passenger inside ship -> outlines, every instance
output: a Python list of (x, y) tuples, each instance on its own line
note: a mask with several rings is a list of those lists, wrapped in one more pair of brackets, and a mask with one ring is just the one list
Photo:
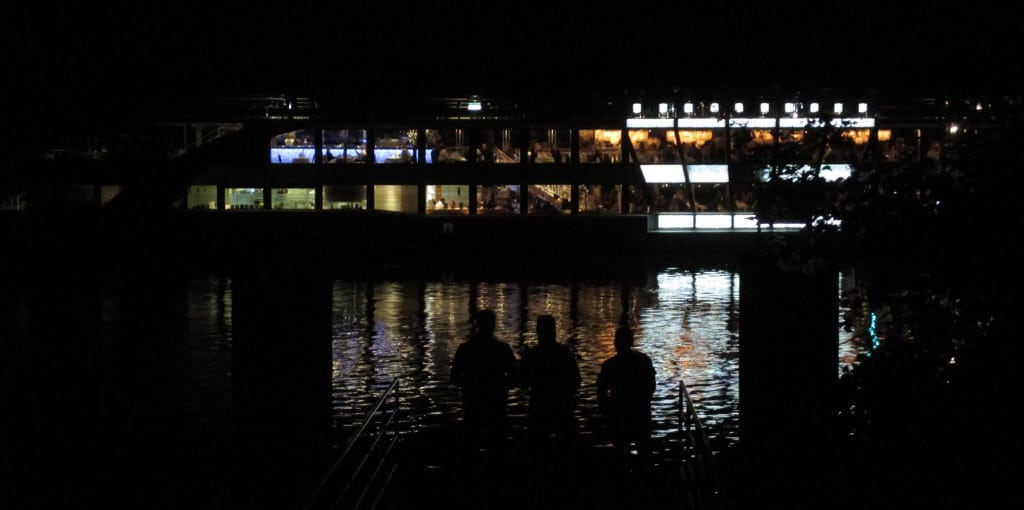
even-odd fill
[(482, 143), (480, 147), (481, 158), (483, 162), (488, 163), (495, 163), (495, 154), (493, 149), (486, 143)]
[(669, 211), (685, 211), (690, 210), (689, 202), (682, 188), (680, 187), (673, 193), (669, 207)]
[(670, 142), (666, 144), (662, 150), (661, 159), (662, 163), (674, 163), (679, 161), (678, 149), (676, 145)]
[(551, 150), (551, 155), (554, 163), (558, 164), (563, 162), (563, 156), (561, 151), (557, 144), (553, 144)]

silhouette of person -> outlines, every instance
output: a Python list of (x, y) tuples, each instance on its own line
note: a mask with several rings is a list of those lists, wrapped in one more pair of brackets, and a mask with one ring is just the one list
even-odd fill
[(567, 345), (557, 342), (555, 320), (552, 315), (545, 314), (537, 317), (536, 322), (537, 344), (527, 349), (523, 354), (520, 371), (522, 387), (528, 391), (528, 419), (527, 424), (530, 437), (535, 441), (553, 434), (557, 438), (563, 440), (558, 443), (564, 445), (575, 437), (575, 420), (574, 413), (576, 393), (581, 385), (581, 378), (577, 361), (575, 355)]
[(493, 149), (486, 143), (482, 143), (479, 150), (480, 150), (482, 161), (486, 163), (495, 163), (495, 155)]
[(432, 147), (431, 152), (431, 163), (436, 164), (440, 162), (441, 151), (446, 148), (446, 144), (442, 141), (440, 141)]
[(560, 149), (556, 144), (552, 144), (551, 153), (554, 163), (559, 164), (563, 162), (562, 153)]
[(620, 459), (624, 461), (628, 458), (630, 446), (635, 444), (639, 459), (646, 464), (651, 454), (651, 442), (652, 424), (651, 404), (656, 385), (656, 375), (652, 360), (649, 356), (632, 348), (634, 343), (634, 332), (627, 326), (621, 326), (616, 329), (614, 343), (616, 354), (606, 360), (602, 363), (596, 384), (599, 410), (606, 419), (611, 431), (613, 444)]
[(511, 347), (495, 337), (496, 316), (493, 310), (485, 309), (475, 313), (473, 319), (473, 330), (468, 340), (459, 345), (452, 361), (450, 377), (452, 383), (461, 388), (463, 423), (481, 446), (500, 446), (500, 440), (505, 436), (508, 418), (508, 394), (510, 389), (518, 383), (518, 362)]

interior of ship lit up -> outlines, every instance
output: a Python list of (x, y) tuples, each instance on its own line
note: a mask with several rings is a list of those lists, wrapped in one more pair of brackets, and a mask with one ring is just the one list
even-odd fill
[[(398, 107), (329, 110), (310, 98), (277, 96), (234, 99), (232, 108), (212, 107), (153, 122), (129, 134), (64, 136), (22, 159), (6, 176), (0, 201), (3, 211), (101, 209), (125, 200), (195, 214), (322, 214), (357, 211), (375, 211), (422, 216), (571, 215), (646, 215), (648, 228), (657, 230), (758, 229), (766, 226), (758, 217), (758, 189), (774, 175), (789, 178), (811, 175), (828, 183), (848, 179), (869, 154), (890, 162), (940, 158), (944, 141), (956, 134), (956, 117), (948, 104), (925, 99), (883, 103), (866, 97), (774, 98), (618, 98), (562, 115), (558, 108), (528, 110), (513, 101), (477, 96), (432, 99)], [(771, 228), (800, 228), (800, 218), (772, 218)], [(122, 142), (126, 136), (140, 143), (127, 150)], [(980, 111), (988, 106), (980, 102), (967, 105)]]

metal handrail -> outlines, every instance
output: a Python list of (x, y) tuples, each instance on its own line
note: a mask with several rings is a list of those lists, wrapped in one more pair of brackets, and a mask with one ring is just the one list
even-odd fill
[[(380, 454), (371, 474), (365, 482), (362, 491), (352, 508), (359, 508), (384, 469), (400, 437), (400, 433), (392, 428), (396, 424), (400, 406), (399, 379), (395, 378), (369, 411), (348, 440), (344, 450), (335, 461), (310, 496), (303, 508), (309, 510), (317, 507), (326, 490), (336, 479), (336, 475), (351, 455), (376, 417), (383, 412), (386, 416), (354, 469), (348, 474), (348, 478), (328, 508), (337, 508), (354, 484), (361, 478), (375, 453)], [(394, 404), (390, 411), (384, 411), (388, 398), (394, 396)], [(392, 436), (381, 454), (381, 445), (392, 430)], [(392, 465), (387, 474), (387, 481), (393, 475), (397, 465)], [(375, 507), (383, 491), (376, 495), (371, 508)]]
[[(696, 411), (684, 381), (680, 380), (679, 385), (680, 400), (679, 404), (681, 424), (683, 425), (683, 436), (688, 442), (688, 446), (696, 450), (700, 453), (711, 453), (711, 447), (702, 423), (699, 416)], [(696, 444), (698, 440), (701, 444)]]
[(705, 496), (717, 496), (719, 492), (717, 485), (717, 478), (714, 460), (714, 453), (704, 427), (696, 411), (684, 381), (679, 380), (679, 406), (681, 430), (685, 458), (687, 451), (692, 452), (695, 463), (684, 462), (684, 469), (687, 469), (687, 478), (691, 478), (699, 484), (699, 488), (706, 493)]

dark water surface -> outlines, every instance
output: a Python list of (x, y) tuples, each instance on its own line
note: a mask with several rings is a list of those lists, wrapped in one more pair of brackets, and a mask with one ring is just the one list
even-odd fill
[[(684, 380), (717, 449), (738, 442), (739, 384), (739, 273), (729, 268), (674, 266), (666, 263), (628, 276), (567, 274), (536, 279), (461, 276), (455, 271), (424, 277), (376, 272), (335, 276), (284, 273), (222, 276), (59, 271), (21, 277), (5, 284), (0, 315), (3, 422), (2, 508), (34, 508), (88, 504), (138, 508), (286, 508), (303, 499), (314, 480), (381, 392), (397, 377), (422, 427), (458, 417), (458, 393), (447, 383), (451, 355), (467, 335), (471, 310), (493, 308), (499, 317), (497, 335), (519, 351), (535, 342), (534, 321), (538, 314), (554, 314), (559, 338), (576, 350), (583, 378), (577, 417), (582, 430), (597, 429), (594, 384), (601, 361), (612, 355), (613, 329), (624, 319), (636, 329), (637, 347), (654, 358), (659, 382), (654, 402), (655, 435), (665, 439), (678, 433), (679, 382)], [(850, 365), (865, 347), (859, 337), (840, 331), (837, 372)], [(523, 394), (512, 391), (512, 413), (524, 413)]]

